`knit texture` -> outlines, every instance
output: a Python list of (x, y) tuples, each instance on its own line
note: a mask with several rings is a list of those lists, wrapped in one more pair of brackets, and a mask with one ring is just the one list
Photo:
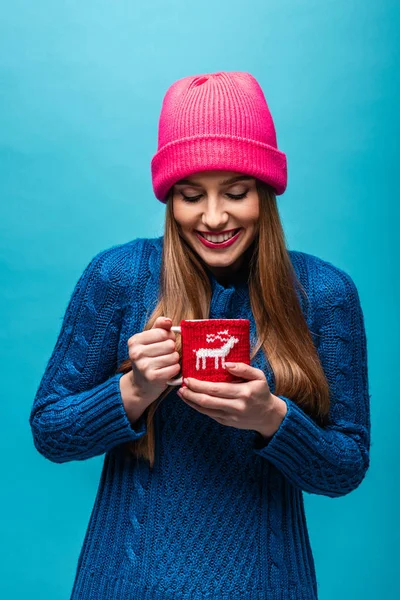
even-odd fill
[(236, 319), (232, 321), (222, 319), (202, 320), (201, 321), (181, 320), (182, 342), (182, 377), (192, 377), (207, 381), (224, 382), (240, 381), (240, 378), (235, 376), (225, 368), (225, 361), (250, 363), (250, 324), (248, 319)]
[[(279, 429), (267, 443), (256, 431), (225, 426), (183, 403), (174, 387), (155, 412), (155, 467), (150, 471), (147, 461), (127, 459), (121, 444), (143, 437), (147, 427), (143, 416), (132, 427), (123, 406), (116, 367), (128, 357), (127, 339), (141, 330), (156, 304), (159, 288), (163, 238), (139, 239), (101, 251), (88, 264), (75, 287), (67, 307), (58, 337), (34, 399), (30, 420), (35, 447), (45, 457), (56, 463), (85, 459), (105, 454), (99, 487), (77, 565), (70, 600), (140, 599), (145, 600), (312, 600), (317, 598), (317, 582), (303, 503), (303, 492), (333, 497), (344, 496), (359, 486), (369, 467), (370, 423), (366, 341), (363, 315), (357, 290), (349, 275), (324, 260), (299, 251), (289, 251), (290, 259), (309, 299), (298, 296), (331, 389), (330, 425), (321, 429), (292, 399), (281, 396), (289, 408)], [(256, 332), (245, 281), (223, 286), (211, 276), (212, 294), (209, 318), (244, 318), (250, 320), (250, 340), (254, 344)], [(264, 371), (271, 391), (275, 389), (274, 376), (261, 348), (250, 364)]]
[(167, 193), (173, 184), (192, 173), (205, 170), (231, 170), (251, 175), (271, 185), (277, 195), (283, 194), (287, 185), (287, 166), (286, 155), (278, 149), (275, 126), (261, 86), (250, 73), (233, 71), (201, 74), (185, 77), (174, 82), (167, 91), (163, 100), (158, 129), (158, 148), (150, 163), (154, 195), (165, 204)]

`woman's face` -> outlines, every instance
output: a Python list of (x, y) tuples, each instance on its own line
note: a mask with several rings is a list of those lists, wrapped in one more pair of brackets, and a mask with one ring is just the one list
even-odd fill
[[(174, 217), (180, 227), (182, 236), (203, 260), (214, 274), (224, 276), (234, 272), (241, 266), (244, 253), (249, 247), (258, 233), (259, 201), (255, 178), (235, 171), (214, 170), (198, 172), (174, 184), (172, 197)], [(226, 231), (226, 237), (234, 235), (231, 243), (219, 243), (222, 238), (214, 237)], [(214, 239), (214, 243), (209, 244), (201, 234), (215, 234), (207, 236), (209, 240)]]

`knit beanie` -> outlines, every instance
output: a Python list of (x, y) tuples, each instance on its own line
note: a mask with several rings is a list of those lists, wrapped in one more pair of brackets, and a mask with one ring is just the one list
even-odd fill
[(156, 198), (166, 204), (167, 194), (172, 185), (182, 178), (199, 171), (210, 170), (224, 170), (235, 171), (255, 177), (269, 184), (278, 196), (285, 191), (287, 183), (287, 170), (286, 155), (278, 149), (274, 123), (261, 87), (255, 78), (247, 72), (217, 72), (185, 77), (174, 82), (167, 91), (163, 100), (159, 121), (158, 148), (151, 161), (152, 184)]

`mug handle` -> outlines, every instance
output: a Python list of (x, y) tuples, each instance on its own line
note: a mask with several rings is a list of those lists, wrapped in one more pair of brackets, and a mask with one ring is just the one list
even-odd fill
[[(174, 386), (177, 385), (181, 385), (183, 380), (183, 379), (182, 375), (181, 377), (174, 379), (169, 380), (165, 383), (168, 385)], [(181, 326), (173, 326), (169, 329), (172, 331), (179, 333), (181, 333)]]

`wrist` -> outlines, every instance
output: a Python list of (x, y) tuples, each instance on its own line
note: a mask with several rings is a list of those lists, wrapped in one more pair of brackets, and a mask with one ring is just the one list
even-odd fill
[(265, 438), (271, 438), (276, 432), (279, 428), (281, 424), (284, 419), (287, 412), (287, 406), (286, 402), (277, 396), (273, 394), (271, 394), (272, 399), (271, 400), (270, 407), (267, 412), (265, 416), (264, 422), (257, 431)]
[(124, 408), (127, 414), (129, 421), (133, 424), (138, 420), (148, 406), (140, 395), (137, 388), (134, 383), (131, 370), (122, 376), (119, 381), (120, 387), (120, 391)]

